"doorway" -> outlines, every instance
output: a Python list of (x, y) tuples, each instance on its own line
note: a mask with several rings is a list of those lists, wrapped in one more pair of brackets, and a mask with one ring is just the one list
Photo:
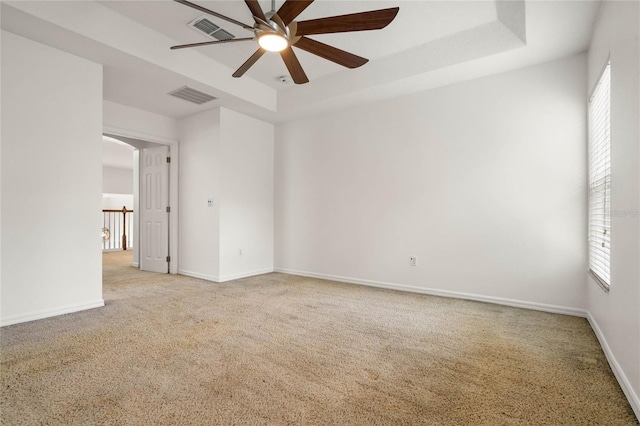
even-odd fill
[[(110, 133), (104, 133), (102, 138), (111, 142), (126, 145), (131, 151), (130, 191), (134, 203), (130, 212), (125, 213), (133, 229), (127, 239), (132, 266), (148, 271), (166, 273), (177, 273), (177, 252), (171, 243), (177, 240), (177, 217), (173, 211), (177, 211), (177, 178), (172, 186), (171, 175), (177, 176), (177, 162), (171, 163), (171, 156), (177, 157), (177, 146)], [(103, 167), (103, 191), (108, 183)], [(126, 254), (122, 253), (118, 257), (125, 258)], [(172, 201), (174, 207), (172, 212)]]

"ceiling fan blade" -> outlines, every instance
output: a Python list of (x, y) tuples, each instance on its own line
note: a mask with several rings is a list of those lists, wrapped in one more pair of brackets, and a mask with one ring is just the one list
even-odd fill
[(297, 28), (296, 35), (304, 35), (321, 34), (345, 32), (382, 29), (392, 22), (399, 10), (399, 7), (384, 9), (323, 18), (297, 22)]
[(233, 77), (240, 77), (256, 63), (266, 51), (265, 49), (259, 48), (255, 53), (232, 74)]
[(285, 25), (288, 25), (314, 1), (312, 0), (286, 0), (284, 4), (280, 8), (277, 12), (278, 16), (282, 19)]
[(303, 36), (295, 44), (296, 47), (348, 68), (356, 68), (361, 66), (368, 62), (368, 59), (356, 55)]
[(208, 45), (223, 44), (243, 41), (254, 40), (254, 37), (250, 37), (248, 38), (242, 38), (223, 40), (203, 42), (180, 45), (172, 46), (169, 48), (172, 50), (188, 48)]
[(209, 14), (218, 18), (234, 24), (242, 27), (249, 30), (253, 30), (253, 27), (218, 13), (198, 5), (190, 2), (186, 0), (173, 0), (176, 2), (195, 9), (202, 12)]
[(248, 6), (251, 12), (253, 17), (256, 17), (263, 21), (267, 21), (267, 19), (264, 13), (257, 0), (245, 0), (246, 5)]
[(290, 46), (280, 52), (280, 54), (293, 80), (297, 84), (303, 84), (309, 82), (308, 78), (305, 73), (300, 63), (295, 54)]

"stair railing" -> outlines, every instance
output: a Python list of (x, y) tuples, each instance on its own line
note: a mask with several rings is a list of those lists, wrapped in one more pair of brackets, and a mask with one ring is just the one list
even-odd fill
[[(103, 251), (110, 250), (126, 250), (133, 247), (133, 213), (135, 212), (124, 207), (120, 210), (103, 209), (103, 226), (102, 231)], [(128, 213), (131, 215), (127, 218)]]

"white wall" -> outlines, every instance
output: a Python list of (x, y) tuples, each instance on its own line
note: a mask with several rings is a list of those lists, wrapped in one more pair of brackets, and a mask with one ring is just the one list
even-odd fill
[(178, 138), (178, 123), (175, 119), (156, 114), (108, 101), (103, 101), (103, 113), (104, 131), (107, 133), (159, 143), (175, 143)]
[(99, 65), (3, 31), (2, 36), (2, 199), (2, 309), (1, 324), (5, 325), (104, 305), (102, 300), (100, 218), (97, 213), (101, 208), (102, 100), (102, 69)]
[(221, 131), (221, 174), (220, 247), (220, 282), (243, 276), (260, 274), (273, 271), (273, 168), (274, 126), (270, 124), (221, 107), (220, 113)]
[[(562, 60), (312, 118), (279, 125), (276, 132), (275, 169), (275, 270), (409, 290), (459, 295), (566, 312), (584, 312), (585, 237), (586, 55), (579, 55)], [(418, 256), (418, 266), (409, 266), (409, 256)]]
[[(180, 227), (179, 231), (180, 273), (215, 281), (223, 281), (273, 271), (273, 148), (274, 126), (230, 110), (217, 108), (194, 115), (180, 120)], [(207, 199), (213, 199), (213, 206), (208, 208)]]
[(602, 291), (589, 275), (587, 279), (587, 306), (591, 316), (590, 320), (596, 331), (624, 390), (633, 405), (636, 415), (640, 417), (640, 241), (639, 211), (640, 177), (639, 171), (640, 111), (640, 67), (639, 22), (640, 8), (638, 2), (605, 1), (602, 6), (589, 51), (588, 91), (594, 86), (609, 55), (611, 62), (611, 153), (612, 157), (611, 230), (611, 286), (609, 294)]
[(133, 194), (124, 195), (118, 194), (103, 194), (102, 199), (102, 209), (113, 210), (122, 210), (124, 205), (129, 210), (134, 210), (134, 201)]
[[(2, 112), (2, 102), (0, 102), (0, 324), (1, 326), (2, 310), (2, 246), (1, 242), (2, 240), (2, 225), (1, 227), (2, 221), (2, 158), (1, 154), (2, 150), (2, 130), (1, 126), (2, 122), (1, 116)], [(2, 56), (0, 53), (0, 82), (2, 78)], [(2, 98), (2, 84), (0, 84), (0, 101)], [(2, 36), (3, 32), (0, 30), (0, 48), (2, 41)], [(1, 19), (1, 12), (2, 8), (0, 4), (0, 21)]]
[[(180, 136), (179, 193), (179, 254), (180, 258), (179, 273), (217, 281), (219, 273), (219, 234), (220, 188), (220, 109), (213, 109), (184, 118), (179, 122)], [(207, 198), (213, 198), (213, 207), (207, 207)]]
[(102, 166), (102, 192), (112, 194), (133, 194), (133, 169), (126, 169)]

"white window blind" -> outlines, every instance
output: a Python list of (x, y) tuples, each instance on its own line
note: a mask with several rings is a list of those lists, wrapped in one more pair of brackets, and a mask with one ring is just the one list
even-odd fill
[(610, 213), (611, 165), (610, 142), (610, 62), (605, 68), (589, 101), (589, 264), (590, 270), (601, 286), (608, 290), (610, 283)]

